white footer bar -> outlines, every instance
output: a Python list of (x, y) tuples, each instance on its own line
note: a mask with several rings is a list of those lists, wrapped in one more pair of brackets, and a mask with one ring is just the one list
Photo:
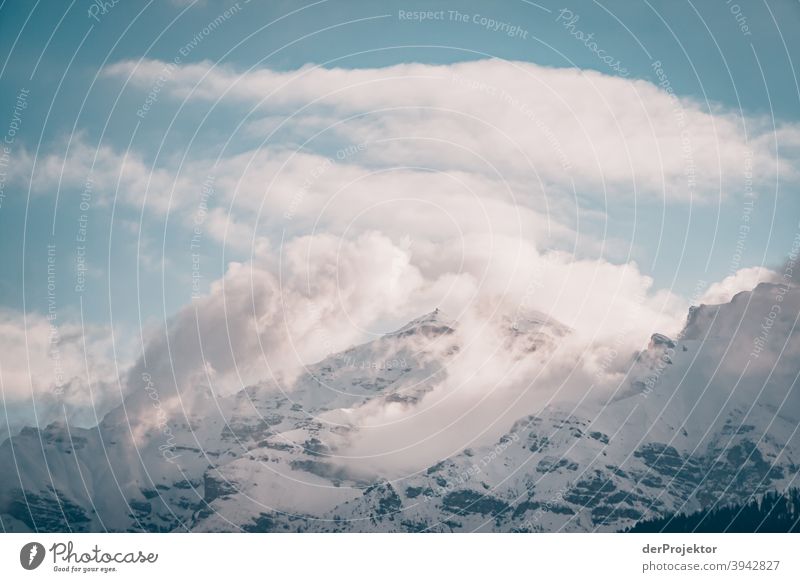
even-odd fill
[(787, 534), (408, 534), (181, 534), (0, 534), (0, 570), (3, 580), (167, 580), (171, 579), (234, 582), (241, 580), (316, 580), (348, 582), (394, 580), (579, 580), (583, 579), (644, 580), (800, 580), (799, 537)]

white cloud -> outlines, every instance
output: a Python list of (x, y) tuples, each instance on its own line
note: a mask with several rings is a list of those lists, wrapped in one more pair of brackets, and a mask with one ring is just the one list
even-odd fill
[[(23, 314), (8, 310), (0, 310), (0, 384), (4, 414), (0, 415), (0, 440), (23, 426), (44, 426), (54, 421), (67, 421), (82, 426), (93, 426), (113, 406), (121, 402), (125, 389), (118, 381), (117, 371), (125, 371), (127, 363), (123, 361), (115, 366), (110, 331), (104, 328), (55, 321), (35, 313)], [(119, 344), (117, 348), (126, 353)]]
[[(789, 124), (773, 130), (764, 119), (738, 116), (716, 107), (710, 113), (691, 100), (677, 100), (653, 84), (570, 69), (551, 69), (532, 64), (487, 60), (443, 66), (413, 64), (374, 69), (345, 70), (308, 66), (289, 73), (255, 69), (244, 73), (204, 63), (177, 66), (160, 95), (191, 99), (217, 108), (218, 97), (254, 106), (251, 118), (243, 119), (242, 148), (217, 160), (188, 151), (185, 162), (161, 154), (151, 163), (136, 151), (122, 152), (106, 144), (93, 146), (79, 133), (65, 154), (60, 149), (37, 159), (31, 187), (39, 193), (82, 188), (90, 176), (99, 204), (113, 199), (137, 209), (144, 205), (159, 217), (171, 211), (170, 223), (194, 230), (206, 180), (214, 183), (201, 229), (203, 235), (230, 246), (245, 260), (249, 247), (319, 232), (347, 233), (350, 238), (374, 230), (396, 240), (405, 235), (435, 242), (471, 235), (498, 235), (528, 239), (538, 248), (574, 249), (579, 256), (596, 256), (600, 247), (618, 257), (641, 256), (631, 242), (605, 238), (606, 214), (642, 200), (705, 201), (739, 193), (751, 182), (756, 193), (780, 172), (783, 179), (795, 177), (799, 128)], [(134, 86), (146, 90), (162, 71), (163, 62), (123, 62), (108, 67), (104, 73), (112, 79), (130, 75)], [(28, 154), (14, 171), (18, 180), (25, 181), (35, 166)], [(291, 141), (273, 132), (282, 123), (293, 131)], [(774, 160), (775, 139), (786, 159)]]
[[(248, 264), (233, 263), (224, 278), (214, 283), (209, 294), (181, 310), (168, 325), (167, 333), (155, 336), (147, 346), (146, 357), (133, 368), (128, 381), (133, 386), (144, 371), (154, 377), (162, 402), (175, 411), (192, 410), (194, 399), (201, 397), (209, 386), (214, 394), (229, 394), (256, 382), (273, 382), (286, 391), (303, 367), (389, 330), (382, 327), (384, 321), (407, 321), (437, 306), (459, 318), (471, 355), (465, 351), (459, 367), (449, 368), (450, 380), (436, 393), (442, 396), (459, 386), (457, 402), (468, 408), (485, 395), (479, 390), (466, 394), (462, 386), (493, 386), (490, 380), (495, 373), (503, 396), (485, 407), (506, 406), (535, 361), (511, 365), (515, 355), (492, 341), (492, 329), (508, 328), (510, 318), (539, 309), (573, 327), (573, 337), (545, 377), (580, 360), (582, 354), (592, 354), (595, 345), (614, 344), (623, 355), (643, 346), (653, 331), (676, 332), (684, 318), (686, 303), (664, 292), (652, 292), (652, 280), (638, 272), (636, 266), (576, 261), (564, 254), (541, 255), (529, 241), (507, 237), (473, 236), (418, 245), (414, 239), (393, 240), (384, 234), (369, 231), (352, 239), (325, 234), (309, 235), (289, 241), (284, 247), (266, 251)], [(561, 397), (574, 396), (578, 379), (590, 374), (582, 366)], [(148, 422), (149, 415), (137, 415), (134, 401), (126, 405), (135, 422)], [(141, 393), (141, 405), (148, 411), (146, 396)], [(516, 372), (501, 380), (514, 367)], [(447, 413), (457, 414), (458, 406)], [(545, 386), (555, 390), (560, 384)]]
[[(596, 365), (598, 349), (630, 354), (654, 332), (678, 333), (688, 305), (668, 291), (659, 291), (634, 262), (614, 264), (558, 250), (603, 242), (575, 224), (580, 194), (622, 205), (642, 195), (676, 201), (713, 199), (740, 190), (748, 167), (757, 185), (767, 182), (775, 166), (770, 129), (760, 120), (748, 118), (749, 143), (736, 117), (727, 111), (704, 112), (698, 104), (683, 99), (676, 119), (676, 102), (652, 84), (584, 72), (493, 60), (445, 66), (400, 65), (383, 69), (350, 70), (309, 67), (287, 73), (262, 70), (243, 73), (202, 63), (177, 67), (162, 94), (211, 102), (224, 95), (238, 103), (261, 104), (244, 136), (276, 128), (281, 114), (290, 114), (294, 137), (320, 135), (300, 149), (267, 140), (218, 161), (190, 156), (180, 168), (169, 158), (149, 164), (141, 154), (88, 145), (86, 136), (77, 136), (66, 154), (52, 153), (37, 159), (31, 187), (40, 194), (67, 187), (81, 188), (91, 175), (100, 203), (118, 195), (119, 202), (163, 216), (168, 210), (177, 214), (169, 220), (231, 246), (245, 258), (212, 285), (210, 293), (180, 310), (160, 335), (155, 333), (125, 382), (149, 412), (149, 396), (136, 388), (144, 371), (154, 378), (163, 406), (178, 413), (210, 384), (215, 393), (227, 393), (268, 378), (287, 386), (303, 365), (375, 336), (382, 322), (408, 320), (437, 306), (467, 322), (532, 310), (544, 312), (574, 329), (573, 342), (548, 372), (556, 375), (582, 361), (566, 392), (584, 389), (591, 374), (607, 372)], [(465, 383), (477, 388), (513, 367), (513, 355), (491, 347), (492, 333), (480, 338), (438, 396), (444, 397)], [(133, 83), (146, 90), (163, 69), (163, 63), (146, 61), (140, 65), (126, 62), (108, 67), (107, 76), (133, 75)], [(503, 396), (487, 407), (495, 415), (523, 385), (516, 381), (532, 370), (522, 368), (502, 385)], [(708, 290), (718, 298), (759, 278), (746, 270)], [(468, 410), (483, 397), (479, 392), (461, 392), (452, 415)], [(791, 126), (780, 128), (780, 138), (796, 144), (798, 129)], [(16, 171), (23, 180), (35, 168), (28, 155)], [(783, 175), (793, 177), (792, 160), (781, 160)], [(687, 179), (697, 179), (697, 190), (687, 190)], [(376, 418), (396, 413), (377, 410)], [(20, 383), (28, 371), (17, 369)], [(135, 397), (128, 409), (136, 416)]]
[[(557, 69), (494, 59), (447, 65), (402, 64), (378, 69), (331, 69), (310, 65), (289, 73), (260, 69), (241, 72), (204, 62), (178, 67), (163, 91), (178, 99), (206, 101), (216, 106), (219, 99), (258, 106), (253, 121), (266, 117), (273, 127), (277, 113), (287, 114), (289, 125), (326, 112), (342, 141), (355, 143), (406, 138), (371, 150), (372, 159), (397, 163), (419, 163), (434, 159), (439, 167), (488, 171), (475, 160), (477, 156), (493, 162), (507, 178), (518, 177), (532, 183), (538, 179), (567, 191), (574, 185), (597, 196), (606, 192), (631, 199), (632, 195), (662, 196), (668, 200), (713, 199), (744, 189), (744, 168), (751, 170), (757, 184), (774, 182), (776, 163), (772, 147), (776, 138), (796, 144), (800, 133), (794, 124), (774, 128), (764, 119), (739, 115), (716, 106), (709, 108), (689, 99), (677, 99), (648, 81), (627, 79), (574, 69)], [(158, 61), (125, 61), (107, 67), (106, 76), (130, 79), (143, 90), (154, 83), (165, 65)], [(798, 178), (790, 157), (780, 162), (781, 176)], [(425, 144), (410, 138), (429, 139)], [(786, 154), (796, 156), (796, 147)]]
[(779, 274), (769, 269), (759, 266), (739, 269), (736, 273), (725, 278), (721, 281), (711, 284), (697, 302), (701, 304), (720, 304), (729, 302), (738, 292), (753, 290), (759, 282), (777, 282), (781, 279)]
[(89, 143), (86, 135), (80, 131), (70, 139), (58, 141), (52, 151), (36, 157), (29, 151), (22, 150), (19, 155), (19, 163), (15, 165), (10, 176), (15, 182), (30, 187), (33, 194), (42, 195), (53, 195), (58, 192), (76, 196), (73, 204), (78, 205), (80, 201), (77, 197), (82, 191), (88, 191), (92, 196), (92, 203), (107, 207), (114, 199), (135, 209), (144, 205), (163, 215), (170, 209), (170, 193), (191, 191), (197, 188), (194, 175), (181, 173), (147, 164), (141, 155), (134, 151), (119, 151), (107, 144), (94, 145)]
[[(377, 233), (365, 233), (352, 241), (325, 235), (302, 237), (289, 242), (284, 248), (261, 255), (249, 264), (231, 263), (225, 277), (213, 283), (209, 294), (184, 307), (168, 324), (165, 334), (156, 334), (147, 344), (145, 355), (129, 373), (128, 384), (140, 385), (143, 372), (151, 375), (164, 405), (191, 410), (193, 399), (205, 394), (204, 387), (210, 387), (215, 394), (231, 394), (247, 385), (261, 381), (275, 382), (284, 389), (289, 388), (292, 379), (304, 367), (365, 337), (365, 331), (376, 318), (405, 314), (423, 282), (416, 268), (408, 264), (402, 248), (395, 247), (387, 237)], [(147, 411), (147, 394), (139, 392), (139, 404)], [(136, 419), (136, 404), (134, 400), (127, 407)]]

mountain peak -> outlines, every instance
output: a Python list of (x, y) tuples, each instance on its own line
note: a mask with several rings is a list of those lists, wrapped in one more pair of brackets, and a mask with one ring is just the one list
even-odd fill
[(384, 337), (402, 337), (419, 333), (427, 335), (435, 335), (453, 333), (456, 323), (448, 317), (437, 307), (432, 311), (412, 320), (401, 328), (393, 332), (387, 333)]

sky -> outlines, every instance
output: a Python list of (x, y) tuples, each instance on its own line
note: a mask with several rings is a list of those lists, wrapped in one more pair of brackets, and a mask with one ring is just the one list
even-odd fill
[[(0, 326), (3, 330), (0, 370), (10, 426), (54, 416), (65, 401), (84, 424), (128, 392), (124, 372), (149, 349), (171, 351), (169, 339), (186, 331), (219, 336), (219, 366), (239, 373), (241, 354), (264, 355), (264, 328), (283, 325), (293, 349), (269, 351), (270, 368), (309, 363), (335, 350), (370, 339), (440, 305), (456, 316), (475, 304), (543, 310), (596, 340), (613, 336), (615, 316), (644, 306), (637, 343), (654, 331), (677, 332), (690, 304), (721, 301), (780, 272), (800, 228), (800, 91), (794, 62), (800, 58), (800, 4), (794, 1), (494, 2), (319, 1), (26, 2), (5, 0), (0, 6), (0, 128), (4, 136), (0, 182)], [(47, 395), (55, 412), (30, 413), (29, 400), (37, 394)], [(213, 324), (202, 332), (192, 317), (200, 308)], [(231, 339), (257, 338), (245, 348)]]

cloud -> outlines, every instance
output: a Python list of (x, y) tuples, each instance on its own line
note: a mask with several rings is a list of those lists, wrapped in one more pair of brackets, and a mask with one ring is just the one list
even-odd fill
[(93, 195), (93, 201), (102, 206), (108, 206), (115, 200), (134, 208), (145, 206), (160, 214), (165, 213), (170, 209), (170, 192), (186, 192), (197, 188), (193, 176), (148, 164), (140, 153), (133, 151), (120, 151), (107, 144), (92, 145), (84, 132), (78, 132), (72, 138), (56, 141), (50, 151), (38, 156), (24, 149), (19, 152), (19, 163), (11, 170), (10, 177), (14, 183), (28, 185), (34, 195), (51, 195), (64, 190), (69, 196), (86, 190)]
[[(543, 67), (533, 64), (494, 59), (446, 65), (403, 64), (377, 69), (343, 69), (309, 65), (290, 72), (254, 69), (244, 72), (206, 62), (183, 65), (175, 69), (163, 91), (174, 98), (218, 106), (220, 101), (251, 104), (253, 123), (274, 126), (276, 115), (284, 114), (287, 126), (327, 114), (330, 128), (346, 143), (384, 142), (380, 148), (369, 148), (372, 161), (417, 165), (433, 158), (440, 169), (466, 169), (490, 173), (476, 158), (488, 160), (510, 180), (514, 178), (571, 191), (573, 187), (600, 197), (609, 194), (631, 200), (634, 195), (679, 200), (712, 200), (742, 191), (751, 180), (759, 187), (775, 181), (777, 160), (781, 177), (796, 179), (796, 147), (784, 153), (792, 157), (775, 160), (774, 140), (796, 145), (800, 131), (796, 125), (774, 126), (767, 120), (676, 96), (645, 80), (630, 80), (587, 71)], [(165, 65), (159, 61), (122, 61), (105, 68), (106, 77), (128, 79), (142, 90), (154, 85)]]
[[(692, 100), (677, 100), (652, 84), (574, 70), (490, 60), (443, 66), (414, 64), (375, 69), (347, 70), (308, 66), (290, 73), (256, 69), (245, 73), (204, 63), (175, 67), (161, 94), (217, 107), (216, 100), (254, 106), (238, 151), (214, 158), (189, 152), (180, 165), (174, 157), (150, 159), (134, 150), (123, 152), (107, 144), (91, 145), (81, 133), (65, 152), (56, 149), (36, 160), (23, 155), (15, 180), (32, 176), (32, 189), (42, 195), (56, 188), (80, 188), (91, 178), (100, 204), (112, 199), (159, 217), (175, 212), (170, 222), (229, 246), (238, 256), (207, 294), (182, 308), (148, 342), (143, 355), (124, 378), (139, 436), (147, 432), (151, 397), (142, 387), (143, 374), (152, 377), (163, 406), (178, 415), (192, 411), (194, 400), (233, 392), (254, 382), (288, 390), (304, 366), (386, 331), (387, 322), (407, 321), (438, 306), (464, 323), (465, 356), (428, 400), (447, 402), (452, 419), (463, 418), (480, 402), (487, 423), (518, 397), (535, 375), (542, 390), (525, 407), (555, 394), (576, 395), (599, 376), (614, 379), (615, 371), (598, 363), (611, 351), (621, 357), (642, 347), (653, 331), (676, 335), (689, 305), (668, 290), (658, 290), (633, 261), (614, 263), (588, 256), (605, 241), (577, 218), (589, 198), (595, 226), (613, 206), (663, 197), (671, 203), (715, 199), (739, 191), (748, 178), (756, 187), (769, 181), (775, 164), (770, 125), (716, 108), (711, 113)], [(539, 310), (573, 329), (556, 360), (524, 364), (503, 346), (509, 319)], [(105, 70), (107, 78), (131, 77), (137, 91), (148, 90), (165, 66), (158, 61), (116, 63)], [(359, 412), (358, 422), (370, 423), (405, 413), (394, 408)], [(742, 271), (733, 280), (708, 289), (718, 295), (753, 280)], [(283, 118), (291, 129), (292, 142), (271, 139)], [(780, 139), (796, 144), (798, 128), (784, 125)], [(794, 177), (791, 159), (781, 161), (781, 176)], [(435, 430), (437, 419), (429, 415), (419, 430)], [(498, 388), (497, 397), (484, 403), (486, 385)]]
[[(408, 238), (394, 240), (383, 233), (367, 232), (351, 238), (323, 233), (294, 238), (281, 247), (268, 249), (248, 263), (232, 263), (223, 279), (215, 282), (208, 294), (180, 310), (163, 331), (149, 341), (144, 355), (127, 377), (133, 393), (145, 373), (153, 378), (163, 404), (178, 415), (190, 415), (196, 404), (212, 395), (228, 395), (254, 383), (275, 390), (292, 391), (295, 380), (305, 367), (355, 344), (375, 339), (388, 330), (385, 321), (405, 322), (438, 306), (458, 319), (464, 352), (448, 369), (448, 382), (437, 387), (428, 401), (446, 398), (437, 420), (471, 409), (480, 400), (483, 412), (504, 409), (531, 378), (541, 376), (540, 387), (567, 399), (588, 386), (577, 379), (605, 372), (594, 365), (596, 346), (613, 345), (624, 356), (643, 346), (653, 331), (676, 332), (685, 314), (686, 303), (668, 293), (652, 291), (652, 280), (638, 272), (636, 266), (574, 260), (564, 253), (540, 254), (530, 242), (519, 238), (469, 235), (436, 243)], [(541, 310), (572, 327), (572, 335), (558, 356), (543, 369), (534, 370), (542, 361), (532, 358), (523, 361), (520, 352), (505, 345), (513, 319)], [(147, 394), (138, 390), (139, 410), (133, 398), (126, 406), (141, 435), (151, 428)], [(359, 412), (354, 422), (370, 423), (384, 415), (402, 416), (405, 412), (391, 408)], [(568, 371), (585, 356), (587, 361), (566, 385), (556, 371)], [(436, 428), (432, 417), (426, 412), (428, 430)], [(485, 392), (498, 385), (497, 397)]]
[(405, 250), (397, 247), (385, 236), (377, 233), (365, 233), (352, 241), (322, 234), (295, 239), (282, 248), (266, 252), (249, 264), (231, 263), (224, 278), (213, 283), (209, 293), (181, 309), (160, 333), (154, 334), (148, 343), (143, 356), (128, 374), (127, 381), (137, 395), (127, 407), (134, 423), (147, 422), (148, 414), (137, 419), (137, 412), (148, 411), (148, 395), (136, 389), (145, 373), (152, 378), (161, 402), (177, 411), (192, 411), (195, 399), (215, 395), (229, 395), (249, 385), (261, 382), (279, 389), (290, 390), (293, 379), (308, 365), (331, 353), (345, 349), (365, 336), (365, 331), (377, 318), (404, 315), (416, 298), (424, 299), (423, 282), (417, 269), (408, 263)]
[[(92, 325), (84, 326), (73, 323), (56, 321), (35, 313), (24, 315), (16, 311), (0, 310), (0, 384), (4, 413), (0, 418), (0, 441), (23, 426), (44, 426), (55, 421), (68, 422), (80, 426), (92, 426), (114, 406), (120, 403), (125, 393), (125, 385), (118, 383), (118, 373), (126, 368), (125, 360), (115, 364), (113, 347), (109, 329)], [(117, 353), (127, 353), (119, 344)]]
[(739, 269), (736, 273), (725, 278), (721, 281), (712, 283), (698, 301), (701, 304), (720, 304), (729, 302), (737, 293), (744, 291), (749, 291), (756, 287), (760, 282), (778, 282), (781, 276), (774, 271), (763, 267), (752, 267)]
[[(608, 238), (608, 214), (659, 199), (674, 203), (716, 200), (795, 176), (800, 129), (790, 124), (774, 127), (762, 119), (678, 98), (647, 81), (625, 79), (572, 69), (556, 69), (494, 59), (447, 65), (406, 64), (376, 69), (343, 69), (308, 66), (288, 73), (259, 68), (244, 72), (204, 62), (174, 66), (161, 94), (163, 100), (186, 99), (215, 109), (221, 107), (242, 116), (242, 130), (230, 136), (216, 158), (202, 137), (184, 159), (159, 153), (152, 161), (136, 150), (122, 151), (108, 144), (91, 144), (84, 133), (35, 160), (25, 152), (13, 174), (21, 184), (30, 178), (34, 193), (84, 189), (90, 180), (99, 205), (115, 200), (137, 210), (143, 206), (155, 217), (171, 214), (170, 222), (230, 247), (237, 259), (248, 260), (252, 248), (316, 232), (345, 233), (351, 238), (372, 230), (396, 240), (406, 235), (435, 243), (464, 236), (488, 234), (528, 239), (539, 249), (569, 249), (579, 257), (606, 255), (622, 258), (642, 255), (632, 242)], [(162, 72), (165, 63), (122, 61), (103, 70), (107, 79), (131, 78), (131, 91), (146, 91)], [(784, 158), (775, 160), (776, 139)], [(242, 115), (243, 104), (253, 107)]]

